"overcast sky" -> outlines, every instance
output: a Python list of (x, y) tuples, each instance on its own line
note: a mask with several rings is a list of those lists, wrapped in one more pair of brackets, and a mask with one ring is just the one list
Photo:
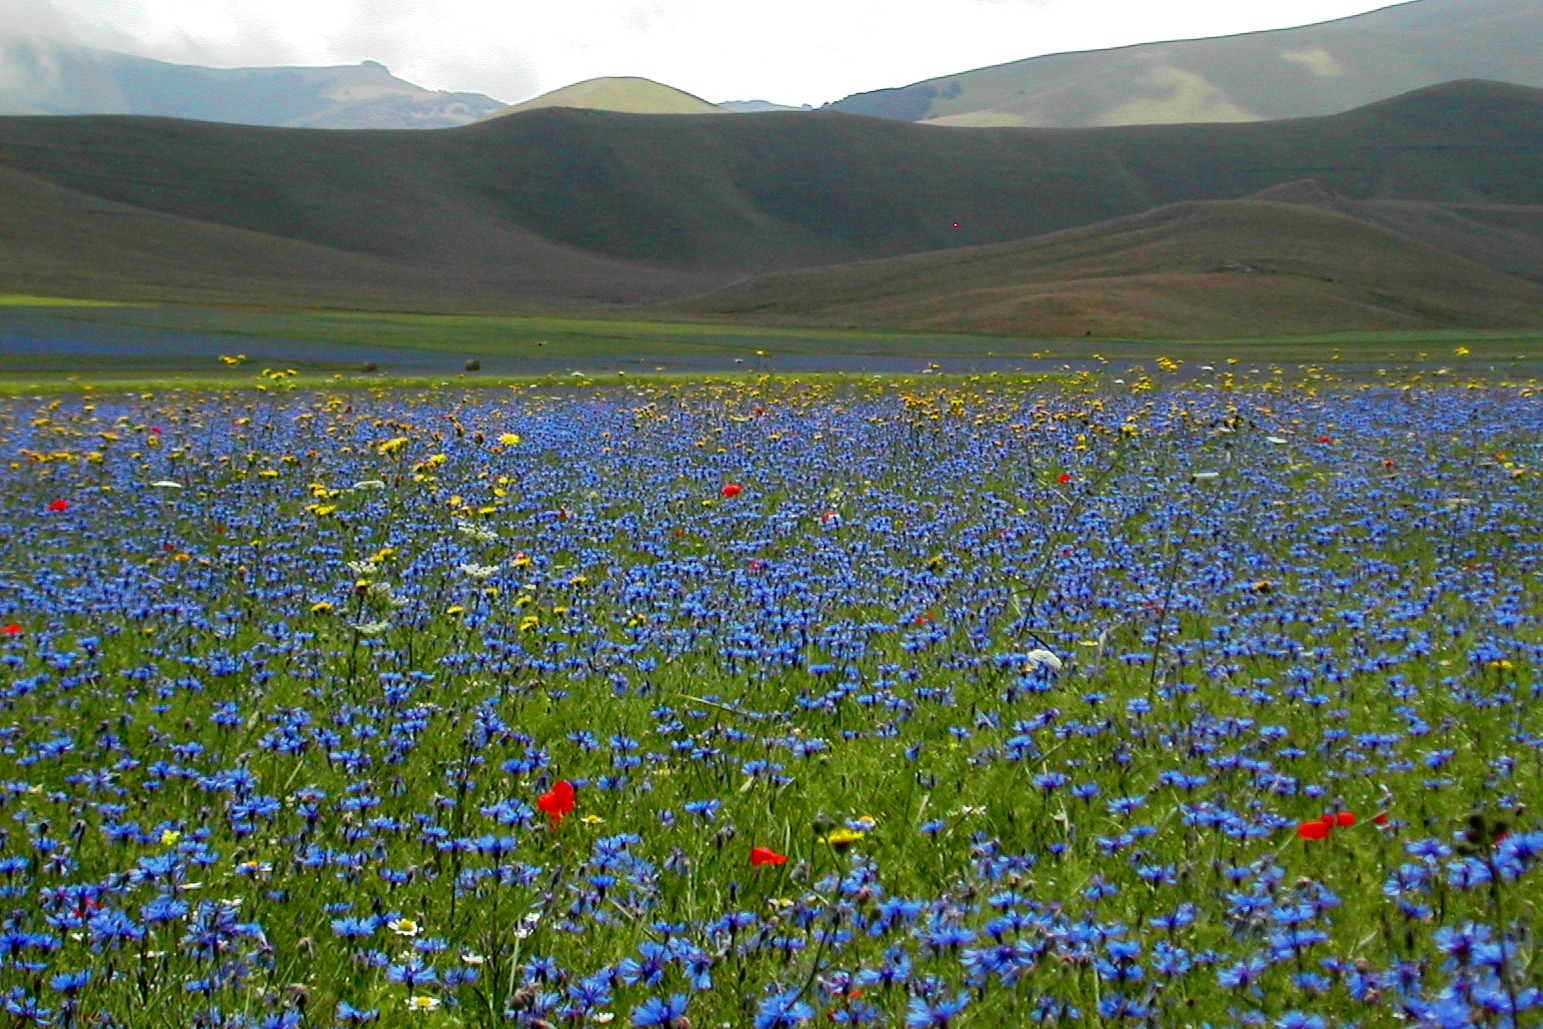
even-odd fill
[(367, 58), (383, 62), (398, 76), (429, 88), (477, 91), (511, 103), (585, 78), (639, 74), (714, 101), (757, 99), (816, 106), (851, 94), (1041, 54), (1276, 28), (1334, 19), (1389, 5), (1386, 0), (1234, 0), (1224, 3), (1147, 0), (934, 0), (926, 5), (895, 0), (787, 0), (757, 5), (726, 0), (270, 0), (0, 0), (0, 26), (177, 62), (222, 66), (356, 63)]

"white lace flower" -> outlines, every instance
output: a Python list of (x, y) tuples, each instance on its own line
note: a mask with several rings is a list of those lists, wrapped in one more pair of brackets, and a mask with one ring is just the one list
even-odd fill
[(496, 531), (479, 524), (464, 520), (457, 520), (455, 524), (456, 529), (464, 536), (476, 542), (489, 543), (496, 541), (499, 537)]

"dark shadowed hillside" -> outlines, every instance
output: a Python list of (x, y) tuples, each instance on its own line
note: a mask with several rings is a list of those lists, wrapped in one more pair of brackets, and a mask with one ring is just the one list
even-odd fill
[[(1346, 327), (1390, 329), (1535, 326), (1543, 323), (1543, 276), (1527, 279), (1421, 240), (1462, 241), (1467, 235), (1450, 227), (1475, 215), (1431, 205), (1414, 208), (1371, 206), (1389, 223), (1403, 222), (1409, 233), (1394, 232), (1357, 213), (1359, 204), (1300, 195), (1278, 199), (1182, 202), (1137, 215), (1018, 242), (758, 277), (682, 304), (689, 309), (721, 314), (771, 316), (829, 325), (879, 325), (920, 329), (1058, 336), (1237, 336), (1334, 331)], [(1529, 209), (1531, 232), (1516, 232), (1536, 252), (1543, 251), (1543, 207)]]
[[(42, 200), (0, 219), (0, 273), (12, 284), (69, 294), (77, 280), (143, 295), (175, 296), (193, 283), (234, 296), (316, 291), (378, 299), (396, 292), (446, 304), (667, 298), (758, 273), (1014, 241), (1122, 218), (1183, 201), (1235, 199), (1311, 177), (1344, 201), (1374, 205), (1355, 222), (1366, 231), (1417, 221), (1457, 254), (1522, 274), (1534, 261), (1515, 227), (1531, 215), (1496, 215), (1543, 205), (1543, 90), (1468, 81), (1426, 90), (1337, 116), (1275, 123), (1127, 127), (1092, 130), (961, 130), (823, 113), (716, 116), (639, 116), (558, 108), (532, 111), (444, 132), (318, 132), (132, 118), (0, 119), (0, 168)], [(207, 258), (209, 232), (233, 241), (220, 259)]]

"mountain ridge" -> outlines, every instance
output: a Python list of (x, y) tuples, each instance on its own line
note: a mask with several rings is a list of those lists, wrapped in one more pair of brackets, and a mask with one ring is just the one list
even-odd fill
[(1044, 55), (927, 79), (910, 85), (855, 94), (826, 106), (849, 113), (962, 126), (1088, 127), (1105, 125), (1270, 120), (1333, 114), (1444, 81), (1473, 77), (1543, 87), (1543, 6), (1504, 0), (1411, 0), (1362, 14), (1289, 28)]
[(506, 106), (482, 94), (429, 90), (393, 76), (385, 66), (372, 60), (355, 65), (303, 67), (216, 68), (174, 63), (12, 33), (0, 36), (0, 115), (36, 115), (119, 114), (184, 118), (233, 124), (321, 128), (442, 128), (471, 123)]

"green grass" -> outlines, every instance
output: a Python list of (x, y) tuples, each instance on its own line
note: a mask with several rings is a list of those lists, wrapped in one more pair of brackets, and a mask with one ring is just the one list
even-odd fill
[[(1251, 368), (1263, 365), (1319, 365), (1345, 375), (1366, 376), (1379, 368), (1529, 376), (1538, 374), (1543, 358), (1543, 331), (1442, 330), (1413, 332), (1307, 334), (1270, 338), (1175, 341), (1027, 337), (813, 328), (675, 319), (473, 315), (151, 305), (119, 307), (89, 305), (6, 309), (0, 316), (0, 330), (41, 339), (86, 337), (97, 341), (88, 351), (0, 354), (0, 391), (19, 393), (97, 388), (277, 387), (258, 375), (264, 368), (295, 369), (306, 386), (338, 382), (419, 384), (451, 381), (477, 384), (532, 381), (577, 370), (592, 376), (705, 376), (863, 372), (870, 362), (899, 373), (917, 373), (934, 361), (955, 372), (1021, 369), (1041, 374), (1105, 365), (1118, 371), (1136, 363), (1152, 369), (1161, 357), (1183, 362), (1189, 375), (1205, 364), (1227, 371), (1229, 360)], [(360, 376), (361, 361), (329, 346), (375, 347), (379, 372)], [(461, 362), (473, 358), (504, 363), (480, 373), (462, 375)], [(219, 356), (246, 358), (236, 367), (224, 365)], [(425, 361), (440, 365), (433, 371), (418, 370)], [(196, 353), (183, 340), (199, 340)]]
[(122, 301), (46, 296), (39, 296), (24, 294), (0, 294), (0, 307), (106, 307), (117, 308), (129, 306), (146, 306)]

